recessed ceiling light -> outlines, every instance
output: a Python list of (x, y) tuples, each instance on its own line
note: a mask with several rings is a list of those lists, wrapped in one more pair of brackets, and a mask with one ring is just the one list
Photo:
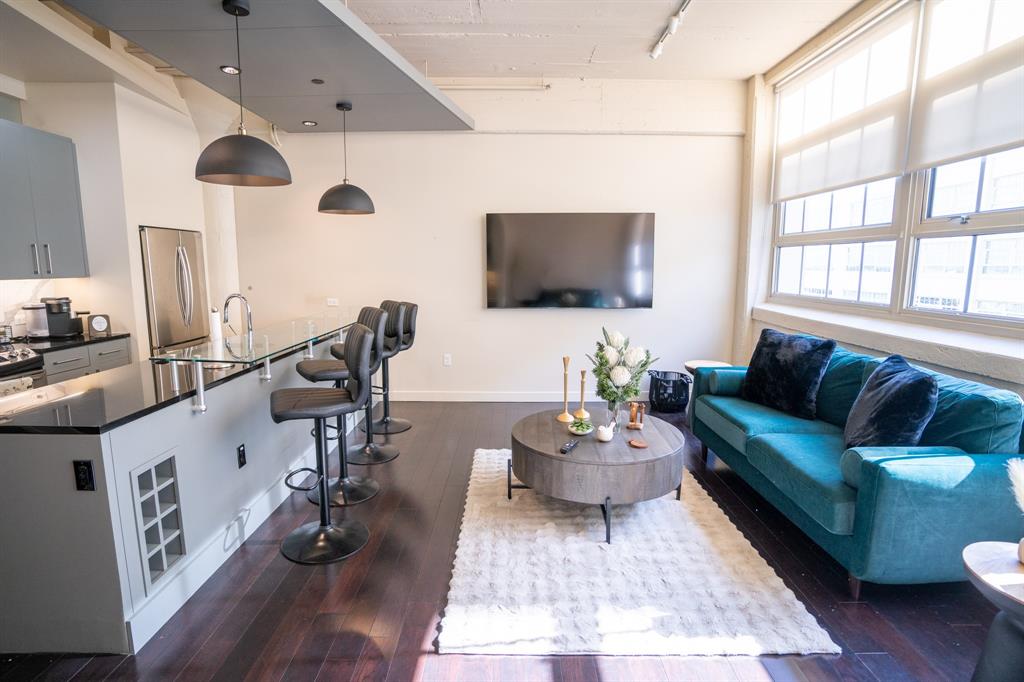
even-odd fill
[(315, 121), (309, 120), (305, 120), (301, 123), (307, 127), (314, 127), (318, 125), (319, 124)]
[(229, 75), (237, 75), (240, 73), (240, 69), (238, 67), (231, 65), (223, 65), (219, 67), (222, 72)]
[(322, 85), (326, 82), (323, 79), (319, 78), (313, 78), (312, 80), (311, 78), (311, 83), (317, 85)]

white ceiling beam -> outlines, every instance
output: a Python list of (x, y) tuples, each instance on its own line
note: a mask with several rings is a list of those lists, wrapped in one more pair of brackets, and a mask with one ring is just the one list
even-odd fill
[(12, 77), (0, 73), (0, 94), (7, 95), (16, 99), (23, 100), (27, 99), (25, 83)]

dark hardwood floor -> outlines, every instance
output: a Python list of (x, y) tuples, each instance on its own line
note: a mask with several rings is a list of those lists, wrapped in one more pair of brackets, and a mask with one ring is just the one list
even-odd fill
[(344, 513), (363, 520), (371, 528), (371, 543), (350, 561), (325, 567), (292, 565), (278, 553), (279, 542), (293, 527), (316, 518), (317, 509), (297, 493), (282, 505), (136, 656), (40, 655), (0, 656), (0, 677), (4, 680), (165, 680), (508, 680), (573, 682), (591, 680), (968, 680), (995, 611), (966, 583), (902, 587), (865, 585), (860, 602), (849, 599), (844, 571), (744, 483), (721, 465), (703, 466), (698, 457), (698, 443), (688, 434), (687, 460), (698, 479), (842, 648), (841, 656), (705, 657), (510, 657), (437, 655), (432, 651), (439, 611), (443, 608), (474, 448), (508, 447), (510, 426), (522, 416), (545, 407), (539, 404), (398, 403), (394, 412), (413, 421), (414, 429), (392, 438), (402, 449), (402, 457), (368, 472), (384, 485), (379, 497)]

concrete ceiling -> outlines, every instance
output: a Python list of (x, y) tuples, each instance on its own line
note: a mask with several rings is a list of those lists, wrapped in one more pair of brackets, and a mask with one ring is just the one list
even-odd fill
[(660, 58), (652, 61), (648, 54), (666, 26), (669, 17), (679, 9), (681, 0), (349, 0), (348, 7), (407, 59), (433, 78), (458, 77), (569, 77), (663, 79), (743, 79), (768, 69), (856, 4), (858, 0), (694, 0), (686, 10), (677, 33), (669, 39)]
[[(409, 63), (346, 8), (342, 0), (251, 0), (252, 14), (240, 20), (244, 107), (289, 132), (334, 132), (342, 129), (342, 118), (334, 105), (340, 100), (349, 100), (355, 108), (348, 115), (348, 129), (371, 131), (465, 130), (472, 128), (472, 120)], [(220, 72), (219, 66), (236, 64), (234, 18), (224, 13), (218, 0), (67, 0), (67, 5), (223, 95), (237, 100), (238, 79)], [(306, 120), (317, 121), (319, 125), (309, 129), (301, 123)]]

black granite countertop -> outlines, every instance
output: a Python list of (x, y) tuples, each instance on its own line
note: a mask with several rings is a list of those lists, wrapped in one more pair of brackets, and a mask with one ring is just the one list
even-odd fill
[[(0, 433), (43, 434), (100, 434), (166, 407), (192, 398), (195, 394), (190, 367), (179, 368), (179, 393), (171, 390), (171, 369), (168, 363), (155, 363), (145, 360), (74, 379), (0, 398)], [(260, 370), (260, 365), (231, 365), (224, 369), (207, 369), (205, 375), (205, 386), (208, 391), (239, 376)], [(302, 351), (301, 347), (273, 358), (272, 363)], [(326, 339), (319, 343), (332, 342)]]
[(125, 332), (112, 333), (108, 336), (96, 336), (82, 335), (66, 338), (53, 338), (37, 339), (22, 337), (17, 339), (17, 343), (24, 343), (31, 349), (40, 354), (84, 346), (119, 339), (131, 337), (129, 333)]

